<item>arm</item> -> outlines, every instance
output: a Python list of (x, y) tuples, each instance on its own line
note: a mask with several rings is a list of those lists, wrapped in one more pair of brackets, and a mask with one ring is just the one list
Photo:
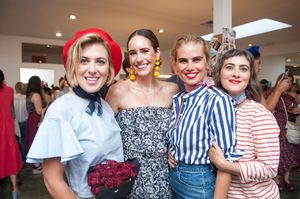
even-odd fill
[(230, 173), (236, 175), (240, 176), (241, 183), (246, 183), (254, 181), (263, 181), (274, 178), (277, 174), (277, 169), (279, 162), (279, 141), (278, 137), (279, 133), (279, 129), (275, 119), (270, 113), (265, 111), (256, 116), (251, 126), (252, 136), (252, 140), (254, 148), (254, 155), (256, 159), (248, 161), (235, 163), (231, 163), (225, 160), (222, 154), (222, 150), (214, 143), (209, 153), (211, 159), (214, 164), (220, 169)]
[(262, 103), (268, 110), (272, 112), (275, 108), (277, 104), (279, 99), (280, 99), (281, 94), (289, 89), (291, 85), (291, 82), (287, 79), (280, 79), (274, 89), (273, 93), (270, 95), (266, 101), (266, 104)]
[(228, 192), (231, 182), (231, 174), (223, 171), (219, 169), (218, 168), (216, 179), (214, 195), (214, 199), (226, 199), (227, 197)]
[(42, 99), (40, 94), (39, 93), (35, 93), (32, 95), (31, 102), (34, 104), (35, 110), (37, 113), (37, 114), (41, 115), (42, 113), (42, 109), (43, 111), (42, 106)]
[(239, 165), (236, 163), (231, 163), (225, 160), (224, 155), (224, 153), (219, 146), (215, 143), (214, 144), (213, 142), (212, 147), (209, 151), (209, 156), (211, 160), (215, 165), (218, 169), (215, 187), (214, 195), (214, 199), (220, 199), (227, 198), (228, 191), (231, 183), (231, 174), (239, 175)]
[(215, 143), (213, 143), (212, 146), (209, 151), (209, 156), (211, 160), (218, 169), (231, 174), (236, 175), (240, 175), (240, 167), (238, 163), (232, 163), (228, 161), (224, 158), (224, 153), (219, 146)]
[(255, 152), (256, 159), (251, 161), (244, 162), (240, 162), (241, 182), (245, 183), (253, 181), (263, 181), (274, 178), (277, 174), (277, 170), (279, 162), (279, 155), (280, 151), (279, 144), (279, 128), (275, 119), (271, 113), (266, 111), (260, 111), (259, 115), (255, 116), (254, 120), (251, 126), (252, 135), (253, 139), (253, 144)]
[(64, 180), (64, 167), (60, 162), (60, 158), (48, 158), (50, 159), (45, 159), (43, 165), (43, 170), (44, 182), (49, 192), (53, 198), (58, 199), (76, 199), (76, 197), (74, 193)]
[(231, 100), (232, 99), (227, 96), (225, 96), (218, 100), (218, 101), (214, 107), (213, 109), (212, 118), (210, 123), (212, 131), (212, 135), (214, 136), (213, 142), (214, 140), (218, 146), (225, 151), (224, 152), (225, 159), (231, 159), (235, 157), (236, 155), (235, 144), (236, 146), (236, 112)]
[[(229, 98), (225, 97), (220, 100), (214, 108), (214, 111), (212, 124), (213, 134), (217, 143), (213, 143), (213, 145), (220, 146), (225, 150), (223, 151), (218, 147), (221, 151), (220, 155), (225, 162), (227, 162), (224, 156), (224, 151), (225, 153), (227, 158), (230, 158), (230, 154), (235, 151), (235, 111), (232, 103)], [(231, 174), (224, 170), (218, 169), (215, 186), (214, 198), (217, 199), (227, 198), (227, 194), (231, 183)], [(212, 161), (214, 163), (213, 158)]]

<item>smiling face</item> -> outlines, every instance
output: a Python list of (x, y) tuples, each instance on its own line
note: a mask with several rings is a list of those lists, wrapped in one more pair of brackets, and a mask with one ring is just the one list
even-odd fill
[(138, 76), (148, 76), (149, 74), (153, 75), (153, 71), (155, 64), (155, 59), (160, 56), (160, 52), (159, 49), (154, 49), (150, 40), (143, 36), (137, 35), (136, 35), (132, 37), (128, 43), (128, 49), (130, 64), (134, 67), (135, 73)]
[(250, 69), (250, 64), (248, 60), (243, 56), (234, 56), (225, 60), (220, 72), (220, 80), (223, 88), (227, 91), (229, 95), (234, 96), (238, 95), (245, 91), (246, 88), (249, 83), (251, 74)]
[(176, 51), (176, 59), (174, 63), (174, 68), (177, 74), (184, 83), (185, 85), (189, 86), (193, 86), (198, 84), (206, 77), (207, 65), (207, 60), (204, 51), (203, 46), (201, 43), (189, 42), (187, 43), (183, 43)]
[(91, 93), (98, 92), (101, 88), (106, 82), (109, 74), (109, 56), (107, 51), (103, 45), (98, 43), (94, 43), (92, 44), (87, 44), (83, 47), (80, 59), (78, 64), (75, 69), (75, 75), (79, 86), (84, 90), (89, 93)]

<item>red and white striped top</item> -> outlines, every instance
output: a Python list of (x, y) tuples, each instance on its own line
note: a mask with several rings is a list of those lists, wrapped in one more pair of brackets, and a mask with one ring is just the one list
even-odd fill
[(277, 167), (278, 169), (280, 151), (279, 144), (279, 128), (273, 114), (266, 109), (260, 104), (251, 100), (247, 100), (242, 106), (237, 109), (237, 149), (246, 151), (244, 155), (238, 162), (240, 166), (240, 170), (241, 176), (233, 176), (232, 182), (228, 194), (228, 198), (240, 199), (244, 198), (251, 199), (257, 198), (262, 199), (271, 199), (280, 198), (279, 194), (278, 187), (273, 178), (277, 176)]

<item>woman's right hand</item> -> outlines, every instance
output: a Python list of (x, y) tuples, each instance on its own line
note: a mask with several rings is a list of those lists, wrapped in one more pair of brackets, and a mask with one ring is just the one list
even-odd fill
[(282, 77), (278, 82), (275, 88), (277, 90), (281, 92), (281, 93), (286, 91), (290, 88), (292, 83), (291, 82), (288, 78), (284, 78)]
[(225, 158), (224, 157), (224, 151), (214, 142), (213, 141), (212, 146), (209, 150), (209, 153), (208, 154), (211, 161), (217, 168), (221, 169), (221, 165), (225, 162), (226, 162)]
[(170, 166), (170, 167), (174, 168), (177, 164), (177, 162), (175, 158), (173, 156), (169, 150), (168, 150), (167, 154), (168, 158), (168, 162)]

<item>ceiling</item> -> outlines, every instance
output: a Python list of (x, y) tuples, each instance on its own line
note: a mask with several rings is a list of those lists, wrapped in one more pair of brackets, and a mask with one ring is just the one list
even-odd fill
[[(150, 0), (146, 1), (140, 0), (20, 0), (0, 0), (0, 34), (42, 38), (49, 39), (59, 39), (54, 35), (58, 31), (62, 32), (63, 36), (59, 40), (67, 40), (71, 38), (76, 31), (91, 27), (99, 27), (109, 32), (115, 40), (123, 46), (125, 46), (128, 35), (135, 30), (141, 28), (149, 28), (156, 32), (160, 28), (165, 28), (165, 33), (161, 34), (157, 33), (162, 50), (169, 50), (172, 46), (176, 38), (183, 34), (188, 33), (203, 35), (213, 32), (213, 25), (204, 25), (213, 19), (213, 0)], [(287, 23), (294, 27), (245, 38), (236, 41), (237, 46), (241, 48), (246, 48), (249, 43), (260, 45), (262, 48), (288, 43), (295, 43), (300, 42), (300, 0), (232, 0), (233, 7), (232, 19), (233, 17), (232, 25), (235, 26), (263, 18), (268, 18)], [(284, 55), (300, 66), (300, 49), (297, 51)], [(67, 17), (71, 14), (77, 15), (77, 20), (72, 21)]]

